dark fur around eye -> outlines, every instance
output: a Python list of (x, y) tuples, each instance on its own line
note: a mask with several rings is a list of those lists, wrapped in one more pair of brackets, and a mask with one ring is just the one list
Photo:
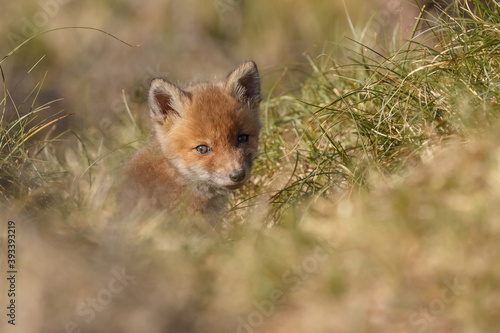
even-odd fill
[(248, 142), (249, 138), (249, 135), (243, 134), (241, 135), (239, 135), (238, 140), (238, 144), (240, 144)]

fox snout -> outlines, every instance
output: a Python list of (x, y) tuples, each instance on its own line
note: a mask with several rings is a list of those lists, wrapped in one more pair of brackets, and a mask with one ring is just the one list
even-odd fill
[(236, 168), (229, 172), (225, 174), (225, 180), (221, 180), (218, 185), (229, 190), (234, 190), (238, 189), (244, 185), (249, 177), (252, 169), (247, 169), (246, 166), (241, 166), (240, 168)]
[(246, 173), (245, 169), (241, 168), (242, 169), (236, 169), (230, 172), (229, 175), (230, 180), (236, 183), (239, 183), (243, 181), (246, 177)]

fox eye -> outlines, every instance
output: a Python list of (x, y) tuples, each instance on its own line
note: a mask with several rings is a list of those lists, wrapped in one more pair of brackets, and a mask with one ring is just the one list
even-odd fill
[(249, 138), (249, 135), (243, 134), (238, 137), (238, 144), (240, 144), (248, 142)]
[(195, 148), (198, 153), (202, 155), (207, 154), (210, 150), (210, 148), (208, 146), (204, 145), (200, 145)]

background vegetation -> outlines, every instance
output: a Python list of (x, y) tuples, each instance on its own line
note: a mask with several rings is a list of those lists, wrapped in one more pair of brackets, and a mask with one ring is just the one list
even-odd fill
[[(498, 143), (500, 7), (496, 3), (462, 2), (439, 13), (440, 19), (416, 10), (414, 29), (405, 32), (391, 8), (379, 7), (372, 13), (365, 2), (299, 1), (220, 1), (210, 2), (180, 1), (140, 3), (135, 1), (89, 3), (56, 0), (36, 3), (20, 2), (5, 5), (2, 20), (2, 78), (0, 148), (0, 219), (17, 221), (19, 250), (18, 327), (1, 322), (2, 331), (49, 332), (495, 332), (500, 324), (500, 262), (499, 258), (500, 154)], [(260, 65), (265, 89), (261, 150), (251, 183), (234, 195), (224, 225), (216, 233), (185, 221), (169, 221), (154, 212), (119, 212), (113, 185), (121, 166), (147, 139), (149, 129), (143, 95), (150, 77), (159, 75), (181, 81), (223, 76), (234, 64), (251, 57)], [(116, 35), (134, 48), (92, 29), (59, 30), (38, 36), (16, 50), (17, 45), (45, 30), (66, 26), (93, 27)], [(3, 281), (1, 295), (6, 295), (7, 283)], [(7, 236), (2, 232), (2, 249)]]

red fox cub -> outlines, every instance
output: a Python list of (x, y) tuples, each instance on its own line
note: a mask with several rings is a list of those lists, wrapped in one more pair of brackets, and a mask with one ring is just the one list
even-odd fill
[(200, 215), (214, 226), (226, 211), (228, 192), (241, 187), (249, 178), (253, 162), (257, 155), (259, 134), (261, 127), (259, 115), (259, 105), (262, 98), (261, 91), (260, 77), (256, 64), (249, 60), (233, 70), (223, 81), (215, 83), (204, 83), (182, 88), (160, 78), (152, 79), (148, 99), (154, 134), (150, 143), (136, 154), (125, 168), (127, 197), (135, 202), (143, 200), (158, 208), (174, 212), (183, 206), (189, 214)]

